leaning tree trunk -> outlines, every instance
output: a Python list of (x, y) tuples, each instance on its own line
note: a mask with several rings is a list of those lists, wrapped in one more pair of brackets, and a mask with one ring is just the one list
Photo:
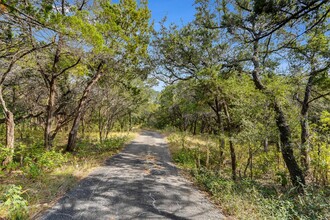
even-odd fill
[(285, 116), (282, 110), (276, 102), (275, 103), (274, 108), (277, 115), (276, 116), (276, 123), (278, 128), (280, 132), (280, 136), (281, 144), (282, 155), (290, 174), (291, 180), (294, 186), (301, 187), (301, 184), (305, 185), (305, 179), (303, 173), (295, 159), (295, 157), (293, 151), (291, 140), (290, 141), (291, 135), (291, 131), (288, 124), (287, 124)]
[(301, 126), (301, 164), (304, 169), (306, 175), (307, 174), (308, 174), (310, 164), (309, 149), (309, 127), (308, 120), (309, 104), (314, 101), (329, 94), (329, 93), (324, 94), (317, 97), (318, 98), (311, 99), (311, 94), (315, 79), (318, 74), (323, 72), (329, 69), (330, 65), (329, 64), (326, 66), (319, 69), (315, 69), (315, 65), (313, 65), (314, 61), (313, 60), (311, 64), (312, 66), (312, 70), (309, 74), (309, 78), (305, 89), (304, 100), (302, 101), (301, 118), (300, 122)]
[[(305, 179), (303, 173), (298, 164), (294, 155), (292, 146), (291, 137), (291, 131), (288, 124), (284, 113), (278, 102), (275, 99), (274, 104), (274, 110), (276, 114), (276, 122), (280, 135), (281, 147), (282, 145), (281, 152), (284, 160), (290, 174), (290, 177), (293, 185), (298, 187), (301, 191), (301, 185), (305, 185)], [(253, 54), (252, 61), (254, 66), (254, 70), (252, 72), (252, 77), (256, 88), (265, 94), (269, 95), (265, 87), (260, 80), (259, 76), (261, 71), (260, 67), (259, 54), (259, 43), (256, 39), (253, 46)]]
[(77, 109), (77, 113), (75, 118), (71, 129), (69, 133), (68, 142), (66, 149), (66, 151), (71, 152), (73, 152), (76, 146), (77, 132), (78, 134), (79, 125), (85, 111), (86, 107), (87, 100), (93, 86), (100, 78), (102, 76), (102, 72), (101, 70), (103, 65), (102, 61), (97, 68), (97, 70), (94, 76), (91, 80), (87, 85), (79, 102), (78, 108)]

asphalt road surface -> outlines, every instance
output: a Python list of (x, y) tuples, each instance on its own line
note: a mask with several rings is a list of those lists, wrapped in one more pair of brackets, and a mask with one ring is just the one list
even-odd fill
[(201, 193), (188, 181), (179, 175), (177, 169), (171, 162), (171, 158), (165, 141), (161, 135), (154, 132), (144, 131), (130, 144), (119, 154), (107, 160), (104, 166), (97, 169), (84, 179), (73, 189), (57, 202), (54, 207), (47, 211), (40, 219), (47, 220), (74, 219), (85, 220), (107, 219), (105, 220), (130, 219), (173, 219), (184, 220), (188, 219), (205, 220), (211, 219), (217, 220), (225, 218), (216, 207), (210, 203), (206, 197)]

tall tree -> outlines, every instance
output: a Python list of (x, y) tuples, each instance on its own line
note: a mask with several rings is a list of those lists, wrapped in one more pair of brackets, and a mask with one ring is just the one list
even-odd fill
[(73, 151), (76, 145), (76, 141), (79, 125), (84, 111), (86, 107), (86, 100), (90, 93), (91, 89), (106, 71), (110, 75), (113, 73), (118, 73), (117, 68), (123, 64), (125, 64), (123, 71), (121, 71), (122, 76), (142, 73), (143, 65), (142, 61), (147, 55), (147, 47), (149, 39), (150, 24), (149, 26), (150, 13), (147, 7), (147, 2), (142, 0), (139, 4), (134, 0), (123, 0), (116, 4), (106, 1), (99, 1), (99, 7), (94, 11), (98, 22), (95, 25), (97, 30), (102, 36), (104, 40), (98, 55), (100, 59), (97, 69), (84, 91), (83, 95), (79, 103), (73, 125), (69, 134), (69, 138), (66, 150), (69, 151)]
[(7, 105), (3, 95), (3, 89), (7, 76), (14, 71), (15, 65), (21, 60), (29, 55), (33, 52), (50, 46), (52, 42), (48, 44), (39, 43), (34, 45), (29, 42), (29, 33), (27, 27), (30, 26), (39, 27), (38, 18), (34, 18), (34, 12), (37, 10), (32, 7), (25, 8), (29, 3), (28, 1), (24, 3), (16, 2), (9, 4), (4, 2), (0, 2), (1, 7), (0, 12), (1, 20), (0, 25), (2, 30), (0, 33), (0, 57), (2, 65), (0, 83), (0, 102), (4, 112), (6, 128), (6, 145), (8, 149), (8, 155), (2, 163), (5, 165), (11, 162), (14, 151), (15, 123), (14, 115)]
[(309, 116), (310, 106), (317, 100), (321, 98), (325, 98), (330, 95), (330, 91), (328, 90), (320, 92), (317, 92), (317, 85), (322, 83), (328, 78), (327, 73), (330, 68), (329, 46), (330, 44), (329, 37), (325, 35), (326, 25), (323, 25), (313, 29), (303, 40), (302, 42), (295, 42), (291, 45), (288, 46), (291, 51), (290, 55), (293, 59), (294, 65), (294, 69), (298, 69), (298, 74), (302, 72), (304, 78), (302, 82), (304, 86), (304, 90), (300, 100), (300, 94), (297, 94), (297, 99), (301, 105), (301, 112), (300, 110), (301, 117), (300, 121), (301, 129), (301, 164), (306, 174), (308, 173), (310, 162), (309, 152), (310, 148), (309, 144), (310, 140), (309, 123), (310, 120)]
[[(222, 1), (218, 2), (218, 6), (219, 10), (215, 12), (210, 10), (209, 5), (211, 1), (197, 1), (200, 3), (199, 12), (199, 21), (206, 27), (211, 29), (226, 28), (228, 35), (233, 43), (233, 49), (237, 51), (228, 61), (233, 64), (244, 62), (257, 89), (267, 94), (270, 99), (273, 103), (273, 107), (276, 114), (276, 121), (280, 134), (282, 155), (289, 171), (293, 185), (298, 186), (305, 183), (304, 175), (298, 164), (293, 152), (292, 133), (288, 123), (286, 113), (279, 100), (274, 93), (270, 92), (266, 85), (263, 81), (265, 70), (273, 67), (268, 65), (274, 57), (273, 53), (279, 51), (286, 44), (295, 40), (295, 38), (283, 41), (271, 41), (276, 36), (280, 38), (280, 30), (291, 25), (299, 22), (314, 11), (326, 7), (328, 1), (312, 1), (308, 3), (300, 2), (296, 4), (292, 4), (288, 1), (274, 2), (276, 1), (263, 1), (256, 0), (252, 1)], [(320, 22), (324, 21), (324, 18), (319, 19), (315, 16), (315, 20), (300, 33), (300, 35), (312, 28)], [(221, 18), (221, 23), (216, 22), (215, 17)], [(251, 52), (242, 49), (249, 48)], [(289, 30), (295, 31), (293, 28)], [(327, 15), (328, 11), (324, 13)]]

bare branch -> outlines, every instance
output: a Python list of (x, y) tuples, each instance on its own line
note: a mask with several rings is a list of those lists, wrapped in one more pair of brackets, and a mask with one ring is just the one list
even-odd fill
[(57, 74), (53, 77), (55, 78), (61, 75), (70, 69), (73, 68), (78, 65), (81, 60), (81, 58), (80, 58), (75, 62), (77, 63), (72, 64), (72, 65), (65, 68)]
[(2, 75), (1, 79), (0, 80), (0, 85), (2, 85), (7, 75), (11, 70), (16, 62), (25, 56), (33, 52), (34, 51), (45, 48), (53, 44), (53, 42), (48, 44), (47, 44), (43, 46), (36, 48), (38, 47), (33, 47), (33, 48), (25, 52), (18, 56), (13, 58), (7, 69)]
[(310, 103), (319, 99), (327, 96), (330, 95), (330, 92), (327, 93), (323, 94), (322, 94), (310, 100), (308, 103)]

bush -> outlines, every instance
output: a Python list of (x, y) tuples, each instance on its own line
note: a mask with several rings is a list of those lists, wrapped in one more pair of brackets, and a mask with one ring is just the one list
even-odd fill
[[(297, 219), (301, 220), (314, 219), (330, 219), (330, 207), (329, 196), (324, 192), (311, 187), (305, 189), (305, 195), (293, 195), (290, 190), (282, 193), (270, 188), (264, 187), (253, 181), (243, 181), (235, 182), (231, 180), (222, 178), (216, 173), (204, 168), (199, 169), (194, 169), (191, 173), (197, 183), (207, 190), (223, 207), (229, 213), (243, 219), (274, 219), (278, 220), (287, 219)], [(250, 211), (253, 210), (253, 216)]]
[(113, 136), (103, 141), (99, 146), (102, 150), (116, 150), (120, 149), (127, 140), (128, 138), (128, 136)]
[(189, 168), (194, 168), (196, 166), (196, 162), (195, 157), (196, 153), (195, 150), (187, 149), (183, 148), (179, 150), (179, 151), (174, 154), (173, 155), (173, 160), (183, 166)]
[(38, 167), (44, 170), (50, 171), (60, 166), (68, 161), (68, 159), (67, 155), (60, 152), (57, 152), (53, 150), (51, 151), (49, 151), (45, 152), (37, 157), (37, 163)]
[(7, 190), (4, 194), (3, 199), (2, 197), (3, 203), (0, 205), (7, 211), (7, 215), (9, 219), (18, 220), (23, 219), (27, 219), (28, 217), (28, 204), (26, 200), (22, 197), (23, 192), (22, 191), (22, 186), (10, 185)]
[(41, 169), (35, 164), (32, 163), (28, 165), (23, 168), (23, 172), (30, 178), (35, 179), (42, 176), (43, 173)]
[(8, 164), (4, 167), (2, 165), (2, 163), (7, 157), (12, 155), (12, 150), (4, 146), (0, 146), (0, 170), (4, 169), (2, 168), (10, 169), (12, 168), (11, 166), (12, 164), (10, 163)]
[(68, 156), (60, 152), (54, 150), (48, 151), (43, 148), (41, 144), (36, 144), (29, 146), (21, 144), (16, 149), (14, 157), (15, 161), (19, 161), (23, 171), (25, 173), (31, 178), (36, 178), (41, 175), (45, 172), (49, 172), (60, 166), (64, 163), (68, 161)]

